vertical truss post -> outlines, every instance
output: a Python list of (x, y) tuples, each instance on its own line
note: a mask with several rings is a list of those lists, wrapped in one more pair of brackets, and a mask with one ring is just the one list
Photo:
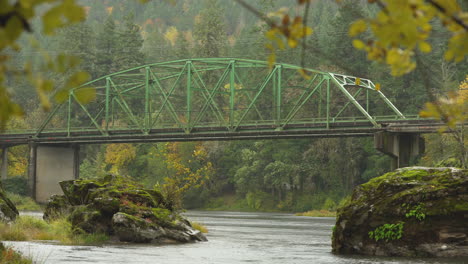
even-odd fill
[(323, 100), (322, 95), (322, 88), (319, 89), (319, 94), (318, 109), (318, 118), (320, 119), (322, 116), (322, 106), (323, 102), (322, 98)]
[(149, 85), (150, 71), (149, 67), (146, 67), (145, 70), (145, 103), (144, 122), (144, 128), (145, 134), (148, 134), (150, 129), (150, 112), (149, 108), (150, 104), (150, 94)]
[(191, 129), (191, 122), (192, 102), (191, 97), (192, 93), (191, 80), (192, 62), (191, 61), (187, 61), (187, 96), (186, 101), (187, 107), (187, 111), (186, 115), (187, 123), (186, 133), (190, 133), (189, 132)]
[[(109, 109), (110, 91), (110, 81), (108, 76), (106, 79), (106, 84), (105, 101), (105, 121), (106, 125), (105, 130), (108, 131), (109, 125)], [(113, 107), (113, 104), (112, 105)], [(112, 117), (113, 119), (113, 116)]]
[(369, 89), (366, 89), (366, 112), (369, 112)]
[[(112, 127), (114, 127), (114, 114), (115, 102), (114, 98), (112, 98), (111, 107), (111, 119)], [(108, 131), (107, 128), (106, 131)]]
[(70, 94), (69, 93), (68, 101), (68, 105), (67, 122), (67, 136), (70, 137), (71, 133), (70, 134), (71, 126), (71, 110), (72, 98)]
[(327, 90), (326, 97), (326, 128), (329, 129), (330, 125), (330, 80), (328, 76), (324, 76), (322, 77), (326, 79)]
[(280, 127), (281, 123), (281, 113), (282, 95), (281, 97), (282, 89), (281, 85), (282, 81), (281, 77), (282, 73), (282, 67), (281, 65), (277, 65), (277, 72), (276, 91), (276, 123), (277, 127)]
[(229, 119), (230, 123), (230, 128), (232, 129), (234, 126), (234, 118), (235, 92), (235, 61), (230, 61), (231, 68), (230, 73), (230, 96), (229, 100), (230, 106), (229, 105), (230, 111), (230, 115)]

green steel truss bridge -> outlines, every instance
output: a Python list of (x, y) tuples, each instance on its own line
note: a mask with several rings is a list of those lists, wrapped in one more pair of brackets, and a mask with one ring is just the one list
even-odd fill
[[(0, 133), (0, 145), (9, 145), (31, 143), (74, 143), (78, 144), (95, 143), (242, 139), (357, 136), (370, 136), (379, 131), (420, 133), (436, 131), (434, 122), (405, 114), (399, 111), (375, 85), (371, 80), (333, 73), (307, 69), (308, 79), (300, 74), (301, 67), (279, 63), (270, 68), (266, 62), (253, 60), (222, 58), (205, 58), (154, 63), (110, 74), (91, 81), (69, 91), (67, 101), (57, 105), (37, 129), (18, 131), (8, 130)], [(90, 87), (95, 89), (96, 97), (92, 102), (85, 104), (80, 103), (77, 95)]]

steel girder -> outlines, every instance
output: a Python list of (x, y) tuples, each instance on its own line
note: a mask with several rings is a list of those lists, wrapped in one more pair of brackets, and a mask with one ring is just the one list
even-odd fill
[[(35, 137), (41, 137), (49, 133), (66, 132), (68, 137), (88, 135), (108, 137), (116, 134), (121, 135), (126, 133), (146, 135), (162, 132), (175, 135), (184, 134), (195, 134), (201, 131), (240, 133), (244, 132), (253, 133), (263, 131), (298, 131), (302, 129), (333, 129), (337, 127), (358, 127), (379, 128), (382, 121), (408, 120), (375, 86), (371, 80), (310, 69), (305, 69), (311, 78), (305, 78), (298, 72), (303, 68), (294, 65), (277, 63), (270, 69), (267, 62), (253, 60), (224, 58), (204, 58), (172, 61), (150, 64), (110, 74), (86, 83), (79, 87), (70, 90), (68, 100), (56, 106), (39, 128), (35, 132)], [(78, 90), (93, 87), (96, 92), (96, 98), (90, 103), (81, 105), (76, 95)]]

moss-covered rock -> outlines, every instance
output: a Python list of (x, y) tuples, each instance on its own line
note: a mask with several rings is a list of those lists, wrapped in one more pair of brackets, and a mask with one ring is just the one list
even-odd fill
[(10, 222), (14, 221), (19, 214), (17, 209), (15, 206), (6, 195), (0, 182), (0, 222)]
[(333, 232), (332, 247), (334, 253), (391, 256), (468, 256), (468, 170), (449, 168), (438, 168), (412, 167), (396, 170), (356, 187), (349, 202), (337, 211), (337, 221)]
[(71, 206), (67, 198), (63, 195), (52, 195), (48, 200), (46, 206), (43, 216), (43, 220), (50, 221), (59, 218), (63, 215), (69, 215), (71, 212), (72, 207)]
[(76, 232), (97, 233), (104, 233), (110, 236), (116, 236), (120, 241), (141, 243), (154, 242), (163, 242), (168, 240), (181, 242), (202, 241), (206, 240), (203, 234), (192, 228), (188, 221), (183, 218), (164, 197), (159, 191), (144, 188), (128, 178), (117, 176), (109, 175), (96, 180), (81, 180), (65, 181), (60, 183), (64, 192), (64, 196), (55, 196), (49, 201), (44, 216), (44, 220), (51, 220), (55, 216), (66, 213), (73, 227)]

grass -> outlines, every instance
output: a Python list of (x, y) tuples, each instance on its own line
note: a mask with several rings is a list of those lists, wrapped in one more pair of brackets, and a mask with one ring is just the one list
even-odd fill
[(208, 229), (203, 225), (197, 222), (191, 222), (192, 227), (197, 230), (198, 230), (203, 233), (208, 233)]
[(40, 205), (35, 202), (32, 198), (13, 193), (7, 193), (7, 197), (9, 198), (19, 211), (41, 211), (42, 209)]
[(321, 210), (312, 210), (310, 211), (299, 213), (294, 214), (297, 216), (301, 216), (318, 217), (334, 217), (336, 216), (336, 212), (335, 211)]
[(15, 222), (11, 224), (0, 224), (0, 240), (11, 241), (47, 240), (55, 240), (67, 245), (99, 245), (109, 240), (108, 236), (104, 234), (89, 234), (72, 229), (71, 223), (66, 220), (66, 218), (60, 218), (52, 222), (48, 223), (41, 219), (30, 216), (19, 216)]
[(31, 258), (25, 257), (21, 254), (22, 253), (17, 252), (10, 247), (5, 247), (4, 245), (0, 243), (0, 264), (32, 264), (33, 262)]

